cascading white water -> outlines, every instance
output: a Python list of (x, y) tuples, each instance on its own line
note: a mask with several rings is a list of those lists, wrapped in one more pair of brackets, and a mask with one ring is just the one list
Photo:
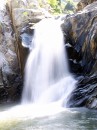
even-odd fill
[[(22, 104), (14, 107), (6, 111), (0, 113), (0, 120), (28, 119), (32, 119), (36, 117), (38, 117), (49, 116), (54, 115), (65, 110), (64, 107), (68, 107), (67, 105), (71, 92), (74, 90), (76, 82), (70, 73), (69, 73), (67, 61), (66, 51), (64, 47), (64, 40), (59, 21), (52, 19), (45, 19), (40, 22), (36, 25), (35, 30), (34, 37), (32, 41), (32, 45), (30, 47), (30, 54), (29, 54), (25, 70), (25, 75), (24, 88), (22, 98)], [(67, 112), (69, 110), (67, 109), (66, 109)]]
[(32, 41), (32, 44), (30, 48), (30, 52), (25, 69), (25, 75), (24, 88), (22, 98), (22, 103), (40, 103), (44, 104), (54, 102), (61, 102), (61, 106), (63, 103), (65, 107), (71, 93), (75, 87), (75, 84), (76, 82), (69, 72), (68, 67), (66, 52), (65, 48), (64, 47), (64, 41), (63, 34), (61, 29), (60, 24), (58, 20), (50, 19), (45, 19), (40, 22), (35, 26), (35, 30), (34, 37)]

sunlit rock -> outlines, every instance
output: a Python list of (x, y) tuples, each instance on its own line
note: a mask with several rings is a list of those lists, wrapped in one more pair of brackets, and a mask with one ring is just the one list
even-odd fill
[(85, 7), (90, 4), (96, 1), (97, 1), (97, 0), (80, 0), (78, 4), (77, 3), (77, 7), (76, 11), (80, 11)]
[[(5, 2), (7, 1), (4, 1), (0, 2), (0, 103), (10, 101), (14, 100), (12, 101), (14, 101), (18, 99), (19, 95), (20, 95), (19, 90), (21, 87), (21, 82), (20, 84), (21, 80), (20, 81), (19, 83), (19, 79), (17, 82), (18, 77), (20, 80), (21, 78), (19, 69), (19, 65), (18, 60), (16, 49), (16, 44), (13, 30), (12, 25), (11, 19), (8, 11), (5, 5)], [(14, 90), (11, 94), (10, 89), (12, 89)]]
[[(26, 24), (30, 22), (35, 23), (39, 22), (40, 20), (46, 17), (53, 17), (48, 13), (49, 7), (50, 9), (49, 5), (46, 0), (42, 0), (41, 2), (36, 0), (13, 0), (15, 1), (11, 0), (8, 0), (8, 3), (7, 4), (10, 11), (10, 15), (11, 14), (14, 26), (15, 28), (16, 26), (16, 30), (20, 30), (20, 28), (24, 27)], [(42, 7), (41, 5), (42, 3)]]
[(96, 20), (97, 13), (97, 9), (96, 11), (97, 6), (97, 2), (94, 2), (96, 3), (90, 5), (87, 7), (82, 11), (69, 16), (67, 16), (67, 17), (64, 21), (63, 29), (66, 34), (66, 38), (67, 38), (74, 48), (79, 54), (78, 53), (79, 57), (79, 62), (83, 69), (84, 74), (89, 72), (92, 71), (92, 67), (93, 68), (96, 61), (96, 46), (97, 38), (96, 40), (97, 32), (97, 22), (96, 24), (97, 18)]
[(29, 9), (15, 8), (13, 11), (12, 15), (14, 27), (19, 30), (24, 27), (27, 23), (32, 22), (32, 23), (36, 23), (45, 18), (46, 17), (52, 17), (50, 15), (46, 13), (47, 12), (41, 9), (36, 9), (38, 10), (34, 9)]
[(28, 9), (26, 8), (30, 9), (34, 8), (33, 9), (45, 8), (47, 10), (51, 9), (50, 8), (50, 6), (47, 1), (48, 0), (39, 0), (41, 1), (35, 0), (13, 0), (15, 1), (11, 0), (8, 0), (8, 5), (9, 3), (10, 9), (14, 10), (12, 9), (17, 8), (24, 8)]
[[(48, 12), (49, 8), (49, 4), (48, 6), (47, 1), (43, 0), (40, 2), (36, 0), (20, 0), (22, 1), (18, 0), (8, 0), (8, 2), (7, 6), (10, 12), (10, 15), (12, 20), (15, 33), (16, 39), (18, 45), (17, 46), (19, 61), (20, 68), (23, 75), (25, 63), (28, 51), (27, 49), (23, 47), (21, 43), (21, 39), (19, 39), (20, 34), (22, 29), (30, 23), (32, 23), (32, 25), (33, 25), (43, 19), (48, 17), (52, 17)], [(41, 4), (45, 6), (45, 10), (42, 6), (41, 8)]]
[[(72, 68), (76, 67), (76, 70), (75, 72), (74, 68), (72, 71), (75, 75), (81, 75), (79, 76), (81, 77), (77, 78), (79, 82), (78, 81), (77, 87), (72, 94), (70, 101), (71, 103), (71, 107), (85, 106), (91, 108), (97, 108), (97, 99), (96, 101), (97, 93), (97, 53), (97, 2), (93, 2), (93, 3), (88, 5), (81, 11), (72, 15), (68, 15), (64, 21), (64, 23), (62, 26), (63, 29), (65, 34), (66, 34), (66, 41), (70, 43), (72, 47), (73, 51), (70, 50), (70, 46), (69, 48), (69, 52), (68, 49), (67, 49), (69, 57), (69, 62), (72, 58), (73, 63), (74, 63)], [(77, 67), (76, 66), (76, 62), (78, 65), (79, 63), (79, 67)], [(72, 67), (72, 64), (69, 65)], [(70, 56), (72, 57), (70, 60)], [(76, 61), (75, 63), (73, 62)], [(77, 57), (76, 55), (77, 53)]]

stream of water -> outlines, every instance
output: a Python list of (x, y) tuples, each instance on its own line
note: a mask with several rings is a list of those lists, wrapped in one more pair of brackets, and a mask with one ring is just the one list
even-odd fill
[(30, 53), (26, 64), (25, 73), (25, 78), (23, 94), (22, 99), (22, 103), (26, 103), (45, 104), (57, 102), (58, 102), (58, 105), (60, 100), (60, 106), (64, 105), (65, 108), (66, 106), (70, 95), (73, 90), (74, 90), (76, 81), (75, 80), (71, 74), (69, 72), (67, 60), (66, 51), (64, 45), (64, 40), (63, 33), (60, 26), (61, 25), (59, 20), (55, 20), (50, 18), (51, 19), (45, 19), (40, 22), (35, 26), (35, 30), (34, 35), (31, 46), (30, 47)]
[[(97, 111), (91, 110), (89, 110), (85, 108), (76, 108), (71, 109), (67, 108), (62, 111), (62, 110), (59, 112), (55, 114), (54, 112), (52, 115), (52, 112), (48, 115), (44, 115), (43, 117), (43, 113), (45, 114), (45, 112), (42, 113), (40, 111), (40, 117), (38, 112), (38, 116), (35, 115), (34, 111), (30, 109), (30, 110), (29, 114), (25, 113), (26, 112), (28, 112), (29, 110), (25, 111), (24, 110), (24, 108), (20, 110), (15, 111), (16, 109), (13, 111), (13, 115), (11, 109), (9, 109), (10, 111), (8, 112), (8, 106), (3, 108), (0, 111), (6, 110), (7, 110), (7, 111), (4, 111), (4, 113), (0, 113), (0, 130), (97, 130)], [(24, 111), (23, 117), (20, 117), (20, 113), (23, 113)], [(37, 109), (41, 111), (41, 108)], [(36, 117), (31, 116), (34, 115), (36, 116)], [(15, 118), (12, 116), (15, 115)], [(47, 109), (46, 107), (45, 111)], [(20, 108), (19, 105), (18, 107)], [(11, 115), (10, 113), (11, 110)], [(2, 115), (2, 114), (3, 114), (3, 118)], [(5, 119), (4, 117), (5, 114)], [(9, 114), (9, 119), (8, 117)], [(16, 117), (17, 114), (17, 119)], [(10, 107), (12, 107), (11, 105)]]

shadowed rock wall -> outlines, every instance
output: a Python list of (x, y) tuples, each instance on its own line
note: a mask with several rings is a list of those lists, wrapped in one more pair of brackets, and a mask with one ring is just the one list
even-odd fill
[[(64, 32), (66, 36), (66, 42), (69, 42), (71, 46), (69, 48), (67, 48), (69, 57), (69, 60), (71, 68), (74, 67), (76, 68), (76, 72), (73, 68), (72, 72), (75, 75), (79, 75), (81, 76), (77, 78), (78, 80), (77, 86), (73, 93), (72, 94), (70, 101), (71, 105), (69, 106), (73, 107), (82, 106), (86, 106), (90, 108), (97, 108), (97, 78), (96, 80), (97, 74), (97, 2), (91, 1), (86, 1), (92, 4), (87, 5), (83, 10), (76, 13), (72, 15), (68, 15), (64, 21), (64, 23), (62, 26)], [(73, 62), (72, 64), (71, 62), (71, 58)], [(72, 47), (72, 50), (70, 50), (70, 48), (71, 47)], [(84, 1), (82, 2), (87, 2), (85, 1)], [(78, 66), (75, 65), (77, 64)], [(73, 55), (73, 59), (72, 57)], [(92, 2), (94, 3), (91, 3)]]

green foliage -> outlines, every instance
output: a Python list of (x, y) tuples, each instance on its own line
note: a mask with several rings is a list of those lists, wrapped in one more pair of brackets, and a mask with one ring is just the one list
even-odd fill
[(26, 12), (23, 12), (23, 15), (26, 16), (28, 15), (28, 12), (24, 11)]
[(59, 3), (60, 3), (60, 0), (48, 0), (48, 2), (52, 8), (55, 14), (56, 13), (61, 13), (62, 12), (61, 7)]
[(57, 6), (58, 5), (58, 1), (56, 0), (48, 0), (48, 2), (51, 6), (52, 7)]
[(48, 3), (49, 11), (54, 14), (66, 13), (70, 13), (74, 12), (75, 6), (76, 4), (77, 3), (72, 0), (38, 0), (40, 7), (45, 8), (45, 4), (47, 6)]

